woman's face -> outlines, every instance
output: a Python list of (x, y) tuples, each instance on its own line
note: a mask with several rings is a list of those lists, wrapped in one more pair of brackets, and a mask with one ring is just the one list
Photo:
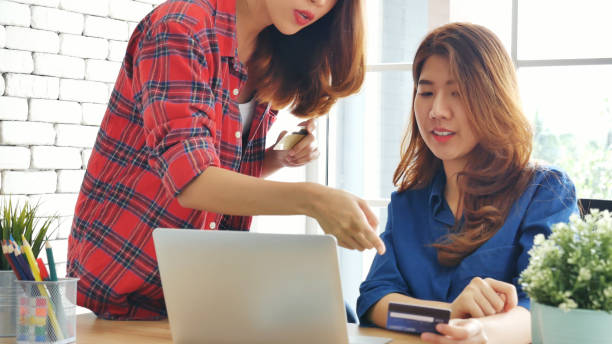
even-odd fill
[(471, 152), (478, 142), (471, 125), (466, 115), (467, 111), (465, 104), (461, 101), (458, 84), (451, 74), (449, 60), (444, 56), (432, 55), (424, 63), (417, 87), (417, 91), (414, 102), (414, 109), (419, 132), (428, 147), (436, 157), (442, 160), (447, 170), (452, 165), (454, 170), (460, 169), (465, 166), (467, 154)]
[(265, 0), (266, 5), (271, 21), (280, 32), (286, 35), (291, 35), (296, 33), (305, 27), (315, 22), (329, 12), (336, 4), (337, 0)]

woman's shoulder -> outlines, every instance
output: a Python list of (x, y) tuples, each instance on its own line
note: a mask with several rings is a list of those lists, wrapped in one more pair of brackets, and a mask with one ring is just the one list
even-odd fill
[(549, 208), (556, 208), (555, 204), (561, 207), (574, 209), (576, 206), (576, 193), (574, 184), (566, 172), (559, 168), (551, 165), (538, 164), (534, 166), (535, 170), (532, 180), (527, 189), (524, 193), (522, 199), (537, 208), (545, 204)]
[(162, 24), (176, 23), (188, 27), (195, 32), (199, 31), (203, 29), (212, 27), (215, 22), (214, 17), (217, 15), (227, 15), (219, 12), (223, 10), (217, 8), (217, 1), (201, 0), (170, 0), (161, 4), (153, 10), (147, 18), (143, 22), (151, 27)]
[(534, 174), (531, 185), (535, 187), (542, 187), (556, 189), (565, 188), (569, 188), (573, 189), (574, 185), (568, 174), (561, 169), (555, 166), (538, 163), (533, 166), (534, 170)]

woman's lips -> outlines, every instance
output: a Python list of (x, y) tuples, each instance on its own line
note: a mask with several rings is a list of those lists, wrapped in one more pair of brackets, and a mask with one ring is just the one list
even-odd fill
[(294, 10), (294, 16), (297, 24), (301, 26), (307, 25), (314, 17), (312, 13), (308, 11)]
[(441, 143), (447, 142), (455, 136), (455, 132), (450, 131), (445, 129), (435, 129), (431, 132), (435, 140)]

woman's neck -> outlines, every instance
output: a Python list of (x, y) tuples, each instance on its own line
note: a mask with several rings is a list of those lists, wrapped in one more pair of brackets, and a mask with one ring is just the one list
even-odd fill
[(444, 197), (448, 204), (456, 219), (460, 219), (462, 212), (462, 203), (460, 199), (459, 186), (458, 187), (457, 177), (458, 173), (462, 170), (466, 163), (448, 162), (443, 162), (444, 171), (446, 176), (446, 183), (444, 191)]
[(258, 34), (266, 27), (272, 24), (264, 1), (258, 0), (236, 0), (236, 23), (237, 41), (238, 57), (242, 63), (246, 63), (250, 57), (254, 50)]

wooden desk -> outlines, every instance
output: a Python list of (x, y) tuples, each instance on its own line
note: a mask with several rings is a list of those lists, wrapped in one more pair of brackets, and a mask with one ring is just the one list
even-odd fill
[[(77, 316), (77, 343), (82, 344), (117, 343), (121, 343), (138, 344), (142, 343), (153, 344), (167, 344), (172, 342), (168, 321), (111, 321), (98, 319), (91, 313), (83, 314)], [(422, 343), (418, 337), (406, 334), (384, 330), (376, 328), (361, 328), (354, 324), (348, 324), (349, 335), (356, 335), (375, 336), (393, 338), (393, 344), (405, 344)], [(0, 343), (15, 343), (15, 338), (0, 338)]]

